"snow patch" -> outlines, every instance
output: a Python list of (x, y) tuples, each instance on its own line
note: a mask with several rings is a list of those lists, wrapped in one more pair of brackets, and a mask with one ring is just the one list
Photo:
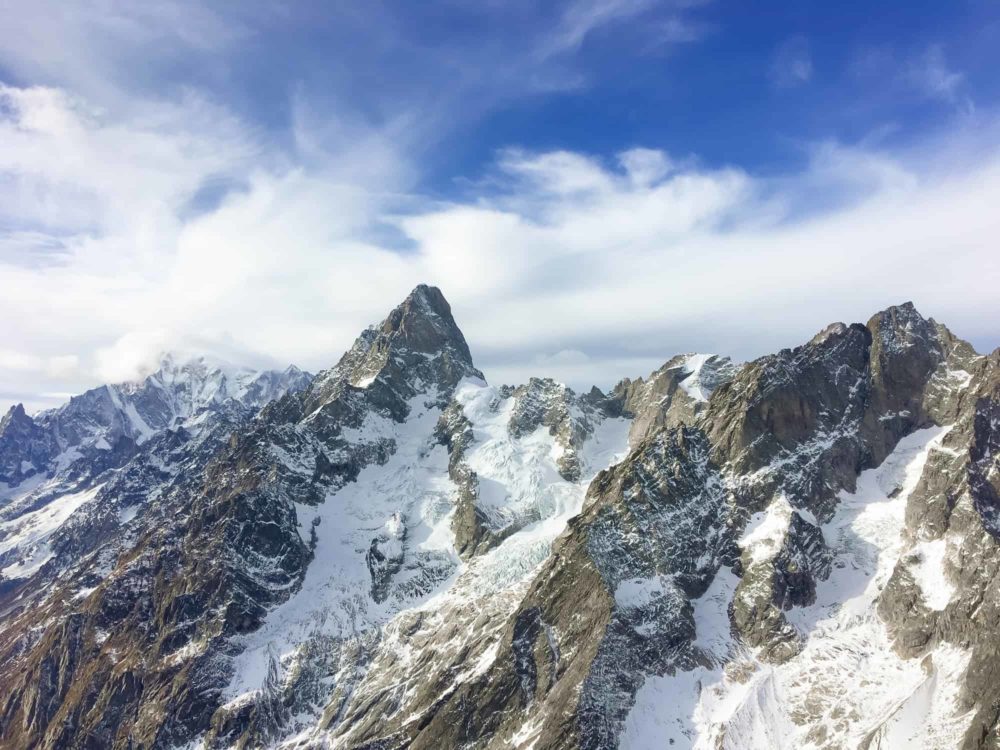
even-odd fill
[(947, 549), (947, 543), (945, 537), (932, 541), (925, 541), (914, 546), (910, 551), (912, 561), (909, 566), (909, 570), (923, 595), (924, 603), (932, 610), (941, 611), (948, 605), (954, 592), (954, 587), (945, 575), (944, 562)]
[(650, 578), (634, 578), (621, 581), (615, 591), (614, 597), (617, 606), (625, 608), (633, 608), (642, 607), (666, 593), (661, 575)]
[[(365, 466), (357, 478), (317, 506), (296, 505), (301, 534), (306, 541), (315, 531), (316, 549), (301, 586), (289, 599), (269, 612), (262, 627), (242, 639), (245, 650), (234, 660), (234, 676), (224, 695), (229, 702), (260, 688), (267, 674), (272, 650), (282, 663), (295, 659), (299, 647), (320, 636), (347, 637), (382, 625), (401, 609), (421, 604), (422, 598), (401, 601), (391, 595), (381, 603), (371, 598), (372, 579), (365, 558), (373, 538), (381, 537), (380, 550), (391, 546), (398, 555), (404, 553), (400, 536), (405, 532), (409, 551), (436, 553), (458, 566), (450, 532), (445, 534), (454, 486), (447, 476), (448, 450), (435, 442), (433, 434), (440, 410), (423, 406), (424, 396), (411, 400), (411, 416), (403, 425), (373, 415), (349, 439), (358, 441), (391, 436), (397, 449), (385, 464)], [(417, 565), (402, 569), (397, 578), (415, 578), (422, 573)], [(404, 518), (410, 522), (404, 531)]]
[[(357, 478), (317, 506), (296, 505), (301, 534), (306, 541), (315, 533), (315, 555), (297, 592), (269, 612), (262, 627), (241, 639), (242, 653), (233, 661), (233, 678), (223, 697), (231, 706), (250, 699), (266, 680), (272, 652), (285, 670), (294, 670), (299, 652), (320, 637), (347, 638), (378, 632), (394, 650), (395, 663), (406, 664), (409, 645), (398, 633), (409, 628), (413, 611), (423, 611), (422, 621), (433, 622), (447, 612), (470, 613), (492, 606), (503, 612), (515, 606), (531, 575), (550, 553), (553, 540), (566, 528), (567, 521), (581, 510), (589, 482), (597, 472), (626, 455), (629, 420), (603, 419), (579, 451), (583, 477), (580, 482), (568, 482), (559, 475), (553, 438), (545, 428), (515, 439), (507, 428), (514, 402), (480, 380), (469, 378), (460, 383), (454, 395), (472, 424), (473, 440), (464, 452), (464, 460), (479, 476), (481, 505), (498, 524), (517, 521), (521, 525), (493, 550), (462, 563), (455, 551), (451, 524), (457, 489), (448, 476), (448, 452), (433, 435), (441, 411), (425, 407), (426, 396), (413, 399), (409, 419), (402, 425), (372, 414), (358, 430), (343, 432), (348, 441), (391, 439), (397, 448), (385, 464), (364, 467)], [(383, 554), (391, 547), (402, 556), (401, 568), (393, 574), (389, 597), (376, 603), (366, 557), (374, 538)], [(495, 639), (452, 676), (451, 687), (485, 672), (496, 658), (500, 642)], [(441, 577), (411, 596), (398, 593), (407, 581), (419, 582), (432, 563)], [(399, 710), (405, 715), (407, 693), (403, 693)], [(530, 746), (531, 731), (517, 747)], [(554, 632), (549, 647), (559, 648)], [(455, 650), (466, 642), (455, 640)], [(307, 716), (297, 725), (308, 726)]]
[(3, 576), (10, 579), (29, 577), (38, 571), (53, 555), (46, 540), (57, 530), (84, 504), (93, 500), (103, 486), (102, 484), (81, 492), (67, 494), (57, 498), (40, 509), (22, 515), (10, 521), (0, 523), (0, 556), (15, 550), (19, 560), (1, 569)]
[(118, 511), (119, 521), (120, 525), (125, 525), (135, 518), (139, 510), (139, 504), (122, 508)]
[(729, 568), (721, 568), (704, 594), (693, 602), (696, 637), (695, 644), (720, 663), (728, 657), (732, 648), (731, 625), (728, 609), (740, 580)]
[(708, 354), (693, 354), (688, 357), (682, 365), (683, 371), (688, 374), (679, 382), (680, 387), (693, 399), (700, 402), (706, 402), (710, 396), (711, 390), (706, 390), (701, 380), (701, 375), (704, 364), (714, 355)]
[(749, 563), (754, 564), (770, 560), (780, 551), (787, 534), (793, 510), (786, 497), (782, 494), (776, 497), (765, 511), (757, 513), (752, 516), (744, 533), (738, 541), (741, 550), (749, 554)]

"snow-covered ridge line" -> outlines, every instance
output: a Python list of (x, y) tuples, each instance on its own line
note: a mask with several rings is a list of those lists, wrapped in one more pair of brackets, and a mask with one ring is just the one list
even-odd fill
[(98, 485), (89, 489), (60, 496), (44, 507), (24, 514), (10, 521), (0, 523), (0, 560), (16, 555), (17, 560), (0, 567), (0, 573), (6, 579), (26, 578), (38, 571), (53, 556), (45, 541), (69, 519), (72, 514), (95, 498), (103, 485)]
[(13, 407), (4, 419), (9, 425), (0, 432), (0, 481), (12, 488), (38, 472), (50, 476), (71, 463), (82, 453), (95, 450), (111, 451), (123, 437), (140, 446), (167, 429), (184, 429), (197, 432), (212, 415), (221, 411), (243, 410), (249, 413), (290, 391), (301, 390), (312, 377), (292, 365), (283, 371), (257, 370), (214, 362), (203, 355), (186, 360), (168, 354), (163, 356), (157, 369), (139, 381), (104, 385), (73, 397), (65, 404), (30, 416)]
[[(135, 459), (148, 469), (157, 467), (161, 479), (174, 475), (174, 470), (163, 465), (167, 448), (153, 445), (173, 430), (174, 438), (165, 440), (168, 447), (190, 442), (193, 451), (212, 431), (227, 431), (271, 401), (306, 385), (312, 377), (292, 366), (283, 371), (258, 371), (230, 366), (223, 368), (202, 357), (185, 360), (166, 354), (159, 368), (140, 382), (105, 385), (74, 397), (62, 407), (47, 410), (32, 418), (19, 409), (12, 409), (0, 425), (0, 528), (0, 557), (12, 561), (0, 567), (6, 580), (26, 579), (38, 573), (52, 556), (45, 541), (86, 509), (81, 499), (92, 500), (107, 483), (107, 477)], [(139, 512), (142, 498), (128, 498), (109, 516), (124, 526)], [(97, 519), (104, 512), (102, 507), (87, 513)], [(43, 537), (28, 532), (35, 527), (44, 529)]]

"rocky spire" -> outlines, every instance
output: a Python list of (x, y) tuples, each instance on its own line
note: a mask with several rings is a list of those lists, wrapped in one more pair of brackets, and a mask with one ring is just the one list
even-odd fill
[(13, 424), (30, 420), (25, 411), (23, 404), (19, 403), (10, 408), (0, 421), (0, 433), (6, 432)]
[(38, 425), (20, 403), (11, 407), (0, 420), (0, 481), (16, 484), (26, 477), (36, 473), (44, 467), (56, 449), (55, 439)]
[(393, 342), (397, 348), (404, 348), (417, 352), (434, 355), (447, 349), (457, 361), (472, 367), (472, 357), (464, 337), (453, 318), (450, 306), (439, 288), (419, 284), (407, 297), (381, 324), (378, 331)]
[(931, 374), (945, 356), (933, 322), (922, 317), (910, 301), (900, 305), (890, 307), (874, 315), (866, 325), (872, 337), (870, 360), (874, 390), (873, 395), (882, 414), (903, 414), (910, 417), (909, 424), (916, 425), (923, 421), (920, 405), (924, 387)]
[[(306, 401), (307, 413), (336, 397), (346, 385), (356, 389), (372, 390), (373, 400), (386, 402), (386, 389), (405, 401), (420, 393), (437, 396), (437, 400), (443, 406), (460, 380), (465, 377), (483, 378), (482, 373), (474, 366), (468, 344), (453, 317), (449, 303), (438, 288), (420, 284), (379, 324), (366, 329), (332, 369), (320, 375)], [(400, 412), (387, 404), (388, 411)]]

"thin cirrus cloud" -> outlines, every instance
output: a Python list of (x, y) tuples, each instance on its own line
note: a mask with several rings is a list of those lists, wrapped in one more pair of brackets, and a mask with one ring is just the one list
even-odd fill
[[(84, 75), (61, 77), (23, 55), (20, 76), (49, 83), (0, 86), (0, 319), (18, 322), (0, 333), (0, 394), (39, 407), (101, 382), (135, 377), (164, 350), (203, 351), (261, 367), (294, 362), (313, 371), (331, 365), (364, 326), (379, 319), (419, 281), (441, 285), (481, 367), (492, 381), (519, 382), (531, 375), (551, 375), (580, 388), (647, 373), (678, 351), (718, 351), (743, 359), (800, 342), (831, 320), (862, 320), (879, 308), (908, 298), (982, 347), (994, 345), (998, 270), (990, 240), (1000, 229), (993, 208), (1000, 197), (1000, 156), (995, 149), (997, 125), (984, 116), (896, 149), (846, 145), (834, 139), (812, 144), (804, 162), (766, 173), (629, 142), (602, 153), (586, 149), (497, 144), (490, 162), (471, 175), (460, 197), (421, 188), (429, 140), (445, 138), (447, 120), (463, 118), (450, 104), (430, 117), (409, 101), (378, 116), (316, 100), (310, 85), (290, 85), (287, 129), (276, 133), (202, 88), (181, 86), (160, 97), (136, 79), (94, 84)], [(648, 14), (653, 3), (610, 1), (575, 4), (527, 43), (560, 74), (589, 37)], [(129, 53), (130, 46), (92, 47), (76, 39), (97, 72)], [(192, 55), (215, 55), (210, 34), (182, 41)], [(119, 26), (101, 21), (102, 38), (133, 28), (128, 16)], [(238, 25), (219, 45), (237, 45), (247, 32)], [(809, 80), (791, 54), (792, 78)], [(945, 73), (938, 85), (962, 91)], [(500, 105), (483, 93), (483, 108)], [(400, 242), (383, 242), (387, 230)]]
[(813, 63), (808, 39), (800, 34), (788, 39), (778, 46), (774, 53), (769, 73), (773, 85), (779, 88), (793, 88), (808, 83), (813, 76)]
[(914, 87), (928, 97), (948, 103), (969, 114), (973, 113), (975, 109), (972, 98), (967, 94), (965, 76), (949, 66), (942, 46), (937, 44), (929, 47), (924, 54), (911, 64), (908, 73), (908, 78)]
[(920, 99), (950, 108), (959, 118), (967, 119), (975, 115), (976, 108), (971, 85), (965, 73), (956, 67), (943, 44), (935, 43), (926, 46), (908, 49), (898, 49), (890, 45), (878, 45), (855, 51), (848, 67), (856, 82), (876, 85), (883, 96)]

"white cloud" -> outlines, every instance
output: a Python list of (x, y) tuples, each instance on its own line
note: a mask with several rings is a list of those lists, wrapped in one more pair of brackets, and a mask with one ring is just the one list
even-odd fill
[[(558, 63), (581, 50), (591, 37), (597, 37), (603, 32), (609, 38), (613, 31), (619, 33), (629, 23), (630, 43), (635, 51), (644, 55), (669, 51), (678, 46), (699, 41), (712, 32), (712, 26), (692, 17), (691, 11), (700, 6), (708, 4), (711, 0), (573, 0), (565, 4), (556, 24), (550, 29), (543, 30), (533, 42), (527, 55), (530, 65), (527, 70), (517, 69), (520, 77), (532, 79), (538, 75), (538, 65), (553, 64), (555, 68), (544, 73), (541, 78), (556, 88), (572, 88), (584, 85), (586, 78), (580, 71), (564, 71), (559, 75)], [(502, 67), (508, 68), (513, 62), (510, 58), (504, 60)]]
[(583, 43), (588, 34), (603, 26), (638, 15), (655, 5), (655, 0), (577, 0), (570, 4), (563, 14), (559, 24), (540, 50), (540, 57), (545, 57), (566, 52), (577, 48)]
[(598, 358), (592, 358), (585, 354), (581, 357), (561, 356), (559, 352), (553, 355), (539, 355), (529, 362), (495, 362), (490, 365), (487, 375), (494, 384), (516, 385), (526, 382), (529, 377), (549, 377), (561, 382), (570, 384), (578, 390), (588, 391), (592, 383), (615, 383), (626, 374), (641, 374), (645, 376), (662, 365), (662, 359), (658, 357), (612, 356), (603, 355)]
[[(834, 143), (816, 144), (804, 169), (767, 179), (736, 168), (711, 168), (652, 149), (633, 147), (605, 158), (568, 151), (503, 150), (488, 177), (463, 203), (435, 203), (412, 188), (419, 170), (409, 151), (408, 117), (392, 118), (376, 127), (363, 120), (325, 118), (301, 90), (293, 101), (292, 142), (279, 146), (217, 103), (190, 91), (166, 100), (134, 100), (125, 111), (103, 109), (59, 87), (7, 87), (0, 88), (0, 315), (0, 393), (9, 398), (71, 391), (136, 374), (165, 348), (208, 350), (251, 364), (298, 363), (313, 370), (331, 365), (363, 326), (380, 318), (418, 282), (437, 283), (447, 296), (479, 362), (491, 379), (516, 383), (532, 374), (553, 375), (579, 387), (647, 373), (677, 351), (714, 350), (744, 358), (798, 343), (832, 320), (862, 320), (877, 309), (908, 298), (967, 337), (996, 343), (998, 270), (992, 239), (999, 235), (1000, 166), (994, 123), (977, 123), (902, 154)], [(375, 229), (391, 224), (413, 244), (401, 252), (379, 246)], [(210, 204), (196, 205), (205, 184), (235, 187)]]
[[(375, 278), (401, 296), (411, 284), (399, 256), (366, 244), (363, 238), (372, 220), (396, 200), (395, 178), (407, 173), (379, 139), (352, 143), (349, 160), (321, 160), (309, 171), (296, 167), (288, 154), (265, 146), (252, 130), (224, 110), (190, 94), (174, 104), (151, 102), (124, 120), (94, 112), (59, 89), (0, 87), (0, 218), (5, 231), (0, 234), (0, 319), (19, 322), (3, 330), (0, 346), (13, 351), (37, 353), (33, 367), (0, 368), (0, 391), (7, 393), (58, 391), (134, 374), (165, 347), (212, 348), (227, 347), (260, 362), (273, 350), (280, 360), (307, 358), (326, 345), (337, 346), (381, 311), (381, 302), (368, 299)], [(190, 203), (203, 185), (222, 176), (241, 186), (209, 211), (190, 211)], [(69, 350), (80, 356), (75, 366), (53, 367), (46, 363)], [(347, 317), (332, 322), (319, 318), (333, 307)], [(326, 137), (325, 148), (346, 148), (343, 143)], [(377, 173), (363, 168), (377, 162), (383, 165)], [(364, 274), (363, 286), (351, 281)]]
[(562, 196), (592, 193), (604, 193), (611, 189), (612, 180), (598, 162), (583, 155), (564, 151), (555, 151), (538, 155), (525, 153), (521, 150), (510, 150), (501, 155), (500, 168), (509, 175), (519, 178), (527, 185), (544, 193)]
[(948, 105), (962, 118), (968, 119), (975, 114), (975, 104), (971, 95), (971, 88), (964, 73), (953, 68), (947, 58), (944, 46), (940, 44), (933, 44), (918, 51), (897, 49), (889, 45), (878, 45), (863, 48), (853, 53), (848, 70), (865, 88), (872, 87), (883, 97), (892, 96), (919, 97), (926, 100)]
[[(771, 181), (733, 170), (713, 171), (687, 166), (662, 174), (658, 180), (634, 180), (585, 156), (565, 154), (519, 155), (517, 174), (532, 174), (532, 181), (514, 183), (515, 193), (408, 218), (402, 225), (416, 243), (430, 280), (445, 288), (472, 343), (507, 381), (558, 368), (578, 386), (587, 383), (586, 374), (607, 385), (614, 376), (642, 374), (643, 370), (609, 370), (607, 363), (626, 368), (680, 351), (712, 349), (743, 358), (799, 343), (831, 320), (861, 321), (885, 306), (912, 298), (923, 311), (951, 324), (959, 335), (996, 341), (990, 321), (1000, 308), (991, 290), (1000, 278), (991, 239), (1000, 228), (1000, 221), (987, 206), (1000, 195), (1000, 160), (995, 151), (977, 164), (955, 157), (961, 150), (933, 142), (924, 152), (900, 155), (827, 144), (818, 147), (806, 171)], [(545, 353), (567, 348), (588, 352), (587, 370), (566, 368)], [(813, 197), (813, 211), (781, 213), (780, 206), (796, 207), (804, 191)]]
[(0, 368), (16, 372), (39, 373), (54, 377), (71, 376), (75, 374), (79, 363), (76, 355), (39, 356), (32, 353), (18, 351), (7, 349), (0, 349)]
[(634, 185), (639, 186), (648, 186), (663, 179), (667, 174), (675, 169), (673, 162), (664, 152), (658, 150), (645, 148), (633, 148), (619, 154), (619, 162)]

